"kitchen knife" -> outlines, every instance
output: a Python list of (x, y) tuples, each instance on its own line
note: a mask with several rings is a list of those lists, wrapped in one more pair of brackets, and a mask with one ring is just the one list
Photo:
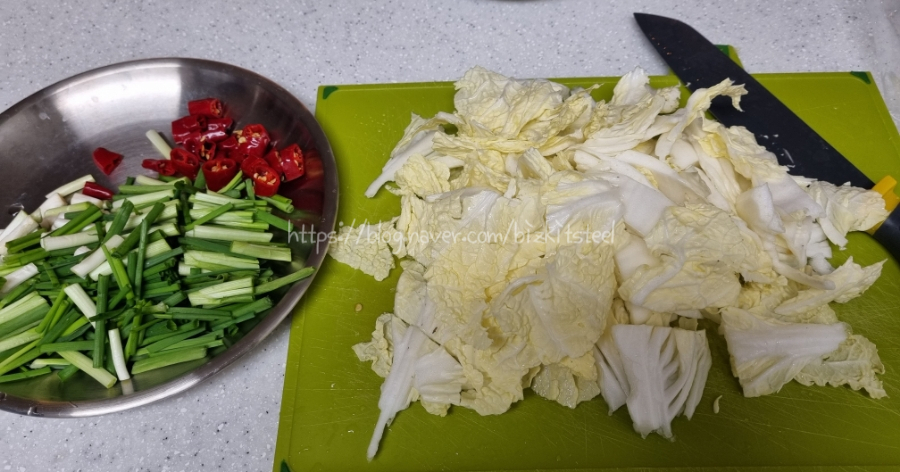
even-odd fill
[(755, 135), (758, 142), (776, 155), (780, 164), (790, 167), (792, 173), (822, 180), (838, 185), (848, 182), (854, 186), (873, 189), (883, 195), (889, 215), (871, 234), (900, 262), (900, 209), (896, 209), (900, 199), (892, 192), (897, 181), (888, 175), (876, 185), (848, 160), (764, 87), (716, 46), (687, 24), (671, 18), (642, 13), (634, 13), (637, 23), (663, 59), (690, 91), (711, 87), (728, 78), (739, 84), (744, 84), (748, 93), (741, 98), (742, 111), (735, 109), (730, 101), (714, 100), (708, 111), (726, 126), (743, 126)]

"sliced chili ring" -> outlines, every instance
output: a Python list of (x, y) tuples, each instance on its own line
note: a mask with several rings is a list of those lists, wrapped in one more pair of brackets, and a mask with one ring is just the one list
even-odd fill
[(230, 137), (230, 133), (233, 127), (233, 119), (226, 117), (221, 118), (209, 118), (206, 122), (206, 127), (201, 133), (201, 138), (205, 141), (220, 142)]
[(178, 119), (171, 123), (173, 141), (178, 144), (182, 144), (194, 132), (199, 132), (205, 128), (206, 124), (206, 117), (195, 115), (190, 115)]
[(82, 194), (90, 197), (95, 198), (102, 200), (111, 200), (114, 194), (113, 191), (94, 182), (86, 182), (82, 190)]
[(239, 170), (237, 163), (233, 159), (227, 158), (216, 158), (205, 162), (202, 166), (202, 171), (205, 177), (208, 189), (215, 192), (226, 186), (232, 180)]
[(251, 124), (244, 127), (239, 134), (238, 139), (238, 151), (248, 156), (256, 156), (260, 157), (264, 156), (271, 141), (270, 137), (266, 129), (261, 124)]
[(175, 175), (176, 169), (172, 162), (168, 160), (162, 159), (156, 160), (150, 159), (146, 159), (142, 161), (142, 167), (151, 170), (158, 172), (160, 175), (171, 176)]
[(178, 172), (191, 179), (191, 180), (195, 180), (200, 169), (201, 161), (198, 156), (182, 148), (173, 148), (170, 154), (170, 160)]
[(253, 168), (257, 165), (267, 165), (266, 161), (259, 157), (253, 156), (245, 159), (240, 163), (240, 168), (243, 173), (248, 176), (252, 175)]
[(276, 171), (269, 166), (264, 164), (258, 164), (253, 166), (249, 175), (253, 181), (255, 194), (260, 196), (267, 197), (274, 196), (277, 192), (281, 181), (280, 176)]
[(278, 152), (278, 158), (280, 162), (285, 181), (291, 181), (303, 176), (305, 172), (305, 167), (303, 153), (300, 147), (296, 144), (293, 144)]
[(204, 140), (201, 131), (193, 131), (186, 139), (183, 144), (186, 150), (198, 156), (204, 160), (209, 160), (217, 157), (216, 154), (217, 144), (214, 142)]
[(224, 106), (220, 100), (216, 98), (206, 98), (204, 99), (194, 100), (188, 102), (188, 110), (191, 115), (199, 115), (219, 118), (224, 115)]
[(273, 168), (279, 175), (283, 175), (283, 171), (280, 159), (277, 151), (273, 149), (266, 154), (263, 158), (269, 166)]
[(95, 163), (100, 170), (106, 175), (110, 175), (122, 161), (123, 157), (122, 155), (108, 150), (101, 147), (94, 150), (92, 156)]

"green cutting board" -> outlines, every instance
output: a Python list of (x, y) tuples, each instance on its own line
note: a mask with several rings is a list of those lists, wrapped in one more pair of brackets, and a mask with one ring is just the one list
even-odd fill
[[(888, 260), (880, 280), (862, 297), (836, 308), (841, 319), (876, 343), (888, 372), (882, 378), (890, 399), (874, 400), (847, 388), (785, 386), (780, 393), (760, 398), (743, 398), (737, 381), (731, 376), (725, 342), (714, 330), (709, 332), (713, 363), (701, 404), (691, 421), (679, 416), (672, 424), (676, 437), (672, 443), (654, 434), (644, 440), (634, 432), (625, 407), (610, 416), (601, 397), (570, 410), (526, 391), (526, 399), (501, 416), (482, 417), (470, 410), (455, 407), (446, 418), (428, 415), (418, 403), (400, 413), (386, 433), (376, 459), (366, 462), (366, 450), (377, 418), (381, 379), (355, 357), (351, 345), (369, 340), (376, 316), (391, 311), (399, 267), (382, 283), (329, 258), (293, 317), (274, 470), (285, 460), (293, 471), (549, 470), (681, 469), (778, 466), (778, 470), (843, 470), (848, 466), (894, 469), (900, 466), (900, 277), (896, 261)], [(340, 181), (339, 221), (351, 225), (388, 219), (399, 213), (399, 199), (383, 190), (373, 199), (364, 198), (363, 191), (378, 174), (413, 112), (428, 117), (439, 111), (452, 111), (452, 83), (418, 83), (412, 84), (328, 86), (319, 88), (316, 115), (331, 141), (338, 164)], [(900, 137), (870, 76), (864, 73), (811, 73), (803, 74), (760, 74), (757, 78), (875, 181), (889, 172), (900, 178)], [(851, 255), (864, 266), (889, 257), (867, 234), (853, 234), (848, 251), (835, 253), (837, 264)], [(558, 79), (569, 87), (601, 84), (594, 98), (609, 99), (617, 78)], [(652, 78), (654, 87), (678, 84), (673, 76)], [(713, 399), (721, 395), (719, 414), (713, 414)]]

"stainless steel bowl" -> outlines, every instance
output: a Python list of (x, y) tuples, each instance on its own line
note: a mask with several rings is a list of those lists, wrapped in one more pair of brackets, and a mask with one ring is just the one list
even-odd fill
[[(158, 130), (169, 136), (170, 122), (186, 114), (186, 101), (208, 97), (222, 98), (238, 127), (251, 123), (265, 124), (276, 144), (298, 143), (312, 157), (306, 177), (282, 186), (280, 193), (292, 199), (297, 209), (290, 217), (298, 228), (315, 235), (333, 230), (337, 206), (337, 172), (330, 145), (313, 115), (288, 91), (258, 74), (230, 65), (211, 61), (179, 58), (130, 61), (97, 69), (61, 81), (29, 97), (0, 114), (0, 205), (8, 205), (8, 211), (0, 211), (0, 226), (6, 226), (13, 214), (23, 208), (32, 212), (43, 202), (45, 193), (84, 174), (92, 173), (105, 186), (119, 185), (130, 175), (151, 174), (140, 167), (143, 158), (160, 158), (145, 136), (146, 130)], [(81, 372), (61, 384), (55, 374), (24, 381), (0, 384), (0, 409), (16, 413), (52, 417), (78, 417), (105, 414), (139, 406), (182, 392), (218, 372), (261, 342), (286, 318), (312, 281), (312, 277), (290, 287), (267, 317), (249, 331), (239, 341), (217, 356), (139, 375), (108, 390)], [(284, 273), (306, 266), (319, 267), (327, 250), (328, 238), (307, 238), (306, 242), (291, 241), (296, 260), (277, 269)], [(126, 155), (123, 164), (108, 177), (99, 172), (91, 158), (92, 149), (102, 146)]]

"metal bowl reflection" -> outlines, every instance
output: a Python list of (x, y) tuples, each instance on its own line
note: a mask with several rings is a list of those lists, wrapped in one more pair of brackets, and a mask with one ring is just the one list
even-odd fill
[[(292, 199), (297, 210), (289, 216), (297, 227), (312, 235), (333, 230), (338, 198), (336, 167), (330, 145), (315, 119), (305, 106), (285, 89), (258, 74), (227, 64), (203, 60), (175, 58), (132, 61), (88, 71), (47, 87), (0, 114), (0, 174), (4, 182), (0, 187), (0, 202), (9, 211), (0, 211), (0, 226), (5, 226), (19, 209), (35, 210), (49, 190), (90, 172), (106, 187), (123, 183), (127, 176), (150, 172), (141, 168), (141, 159), (159, 156), (144, 135), (149, 129), (168, 131), (171, 121), (185, 114), (187, 100), (216, 96), (224, 101), (237, 126), (261, 122), (270, 132), (276, 144), (298, 143), (309, 158), (306, 176), (282, 186), (279, 193)], [(254, 327), (248, 327), (242, 338), (224, 351), (212, 357), (141, 374), (108, 390), (82, 372), (63, 383), (54, 375), (0, 385), (0, 409), (21, 414), (54, 417), (78, 417), (104, 414), (137, 407), (181, 392), (220, 371), (264, 340), (288, 315), (312, 282), (312, 276), (284, 292), (272, 311)], [(305, 266), (320, 267), (329, 241), (311, 237), (304, 241), (291, 239), (294, 261), (277, 269), (284, 274)], [(97, 171), (90, 157), (93, 149), (102, 146), (126, 155), (125, 161), (108, 177)]]

